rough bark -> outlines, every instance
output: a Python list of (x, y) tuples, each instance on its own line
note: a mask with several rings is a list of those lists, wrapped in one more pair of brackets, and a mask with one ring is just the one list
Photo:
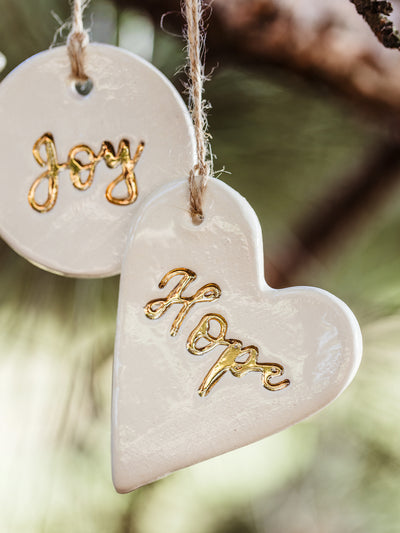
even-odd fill
[(390, 1), (382, 0), (350, 0), (355, 6), (358, 12), (365, 20), (381, 43), (387, 48), (400, 48), (400, 36), (398, 32), (394, 27), (393, 23), (389, 18), (393, 11), (393, 7)]

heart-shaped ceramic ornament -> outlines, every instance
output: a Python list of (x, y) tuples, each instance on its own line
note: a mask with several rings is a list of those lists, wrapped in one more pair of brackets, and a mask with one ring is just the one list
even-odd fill
[(205, 198), (205, 221), (199, 226), (194, 225), (189, 214), (187, 182), (174, 183), (151, 198), (136, 219), (122, 267), (113, 381), (112, 459), (114, 484), (118, 492), (127, 492), (176, 470), (253, 442), (283, 429), (320, 410), (340, 394), (353, 379), (361, 359), (362, 341), (359, 326), (352, 312), (341, 300), (319, 288), (297, 287), (280, 290), (271, 289), (264, 281), (262, 235), (257, 217), (245, 199), (224, 183), (212, 178), (208, 185)]
[(173, 85), (153, 66), (141, 58), (123, 49), (108, 45), (91, 43), (85, 50), (85, 68), (91, 82), (76, 85), (70, 78), (71, 67), (66, 46), (62, 46), (42, 52), (25, 61), (9, 74), (0, 85), (0, 235), (16, 251), (35, 264), (51, 271), (77, 277), (103, 277), (120, 273), (122, 258), (133, 217), (146, 197), (166, 184), (186, 176), (194, 163), (194, 142), (193, 127), (187, 108)]

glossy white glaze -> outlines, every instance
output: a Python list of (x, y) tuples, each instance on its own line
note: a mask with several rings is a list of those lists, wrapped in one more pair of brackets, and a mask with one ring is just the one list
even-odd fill
[[(113, 381), (112, 438), (113, 480), (118, 492), (127, 492), (176, 470), (263, 438), (303, 419), (321, 409), (338, 396), (353, 378), (360, 362), (362, 349), (361, 333), (354, 315), (344, 303), (329, 293), (316, 288), (302, 287), (274, 290), (265, 283), (263, 271), (263, 251), (261, 231), (257, 217), (245, 199), (224, 183), (211, 179), (206, 194), (205, 223), (194, 227), (188, 213), (188, 190), (185, 182), (170, 185), (151, 198), (136, 220), (123, 264), (121, 279)], [(191, 355), (186, 348), (186, 338), (206, 313), (219, 313), (228, 320), (228, 337), (242, 340), (244, 345), (256, 345), (260, 350), (259, 362), (280, 362), (291, 382), (286, 389), (272, 392), (262, 387), (260, 373), (250, 373), (239, 379), (227, 372), (205, 398), (196, 393), (200, 383), (223, 350), (217, 349), (201, 356)], [(198, 276), (185, 292), (189, 297), (206, 283), (217, 283), (222, 289), (222, 296), (214, 302), (196, 304), (187, 315), (177, 336), (169, 336), (170, 327), (181, 306), (175, 304), (158, 320), (148, 320), (143, 309), (149, 300), (165, 297), (180, 278), (176, 278), (164, 289), (160, 290), (157, 285), (165, 273), (177, 267), (191, 268)]]
[[(0, 85), (0, 233), (12, 248), (32, 262), (52, 271), (78, 277), (103, 277), (120, 272), (121, 257), (126, 244), (132, 217), (147, 196), (169, 182), (185, 177), (194, 163), (194, 141), (191, 121), (184, 103), (171, 83), (153, 66), (137, 56), (116, 47), (100, 44), (90, 44), (87, 49), (87, 72), (94, 82), (94, 90), (86, 97), (79, 96), (69, 80), (70, 68), (66, 48), (58, 47), (33, 56), (10, 73)], [(110, 169), (102, 162), (98, 164), (92, 186), (84, 192), (73, 187), (66, 169), (60, 175), (58, 198), (55, 207), (47, 213), (37, 213), (28, 203), (28, 192), (35, 179), (45, 170), (33, 158), (32, 149), (36, 140), (47, 132), (53, 133), (59, 162), (66, 162), (69, 151), (76, 145), (85, 144), (97, 153), (103, 141), (110, 141), (116, 150), (123, 137), (130, 141), (132, 154), (140, 141), (145, 141), (145, 148), (135, 170), (139, 197), (133, 205), (119, 206), (109, 203), (105, 197), (106, 186), (121, 172), (120, 168)], [(123, 188), (114, 192), (124, 194)]]

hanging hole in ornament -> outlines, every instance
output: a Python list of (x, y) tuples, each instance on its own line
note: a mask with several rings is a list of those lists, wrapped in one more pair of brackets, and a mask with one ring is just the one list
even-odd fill
[(203, 213), (196, 212), (192, 214), (192, 222), (195, 226), (199, 226), (200, 225), (204, 222), (205, 218), (205, 217)]
[(74, 87), (77, 93), (82, 96), (86, 97), (90, 94), (92, 90), (94, 85), (92, 80), (89, 77), (87, 80), (83, 81), (77, 81), (74, 83)]

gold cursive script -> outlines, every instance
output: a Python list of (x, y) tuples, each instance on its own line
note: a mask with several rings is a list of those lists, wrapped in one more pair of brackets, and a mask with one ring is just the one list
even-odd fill
[[(122, 172), (108, 185), (105, 195), (108, 201), (116, 205), (130, 205), (136, 200), (138, 193), (134, 169), (144, 149), (144, 143), (140, 142), (133, 157), (131, 157), (129, 141), (125, 139), (121, 140), (116, 154), (111, 142), (104, 141), (97, 156), (91, 148), (83, 144), (73, 147), (68, 154), (68, 159), (66, 163), (59, 163), (53, 136), (49, 133), (45, 133), (35, 143), (32, 150), (34, 158), (39, 165), (47, 168), (34, 182), (30, 188), (28, 195), (28, 201), (32, 208), (41, 213), (49, 211), (53, 208), (57, 200), (59, 185), (59, 172), (69, 168), (70, 178), (74, 187), (83, 191), (89, 188), (92, 184), (97, 164), (103, 159), (108, 168), (122, 167)], [(47, 179), (47, 198), (42, 204), (36, 200), (36, 193), (38, 186)], [(127, 195), (121, 198), (113, 196), (114, 188), (121, 182), (125, 182), (127, 189)], [(78, 154), (85, 154), (88, 159), (88, 163), (82, 163)], [(87, 172), (86, 180), (82, 181), (82, 172)], [(46, 158), (42, 156), (41, 151), (44, 147)]]
[[(205, 377), (198, 390), (198, 395), (205, 397), (226, 372), (230, 371), (232, 375), (239, 378), (250, 372), (261, 372), (263, 386), (270, 391), (277, 391), (286, 387), (291, 383), (288, 379), (275, 383), (271, 383), (270, 378), (281, 376), (284, 372), (284, 368), (279, 363), (258, 363), (259, 349), (253, 345), (244, 347), (240, 340), (226, 338), (228, 325), (226, 319), (218, 314), (206, 314), (189, 335), (186, 345), (188, 352), (194, 355), (202, 355), (209, 352), (219, 346), (225, 346), (224, 350), (216, 362), (211, 368)], [(170, 271), (164, 276), (159, 284), (160, 289), (164, 288), (173, 277), (180, 275), (182, 278), (176, 286), (165, 298), (152, 300), (146, 304), (144, 310), (147, 317), (151, 319), (159, 319), (172, 304), (182, 304), (181, 309), (174, 320), (170, 330), (170, 335), (175, 336), (190, 309), (197, 303), (214, 301), (221, 296), (221, 289), (217, 284), (211, 283), (203, 286), (192, 296), (182, 296), (182, 292), (198, 277), (193, 271), (185, 268), (178, 268)], [(210, 329), (213, 321), (217, 323), (219, 328), (219, 333), (215, 336), (211, 334)], [(237, 361), (243, 357), (247, 358), (243, 361)]]
[[(284, 370), (282, 366), (276, 363), (260, 363), (257, 361), (259, 353), (258, 347), (252, 346), (243, 347), (243, 343), (239, 340), (233, 339), (226, 339), (227, 325), (225, 318), (218, 314), (208, 314), (203, 317), (198, 325), (191, 333), (187, 340), (187, 348), (190, 353), (194, 355), (202, 355), (212, 350), (218, 346), (225, 346), (226, 348), (207, 374), (200, 386), (198, 392), (201, 397), (206, 396), (214, 385), (218, 382), (228, 370), (236, 377), (241, 377), (249, 372), (262, 372), (262, 382), (265, 388), (271, 391), (274, 391), (282, 389), (289, 385), (289, 380), (284, 380), (278, 383), (274, 384), (270, 382), (270, 378), (279, 376), (283, 374)], [(210, 332), (210, 325), (213, 321), (217, 322), (219, 327), (219, 333), (215, 338)], [(245, 362), (239, 362), (235, 360), (242, 358), (247, 355)], [(206, 345), (198, 346), (198, 343), (206, 341)]]
[(213, 283), (205, 285), (201, 288), (192, 296), (188, 297), (182, 296), (182, 293), (187, 287), (191, 283), (197, 278), (196, 274), (191, 270), (182, 268), (178, 268), (170, 271), (163, 277), (158, 286), (162, 290), (174, 276), (182, 275), (182, 278), (173, 290), (172, 289), (166, 298), (151, 300), (145, 307), (145, 313), (148, 318), (153, 319), (160, 318), (172, 304), (181, 304), (182, 307), (174, 320), (170, 330), (171, 336), (175, 336), (179, 330), (180, 326), (190, 310), (196, 303), (205, 302), (210, 302), (220, 297), (221, 291), (220, 287)]

